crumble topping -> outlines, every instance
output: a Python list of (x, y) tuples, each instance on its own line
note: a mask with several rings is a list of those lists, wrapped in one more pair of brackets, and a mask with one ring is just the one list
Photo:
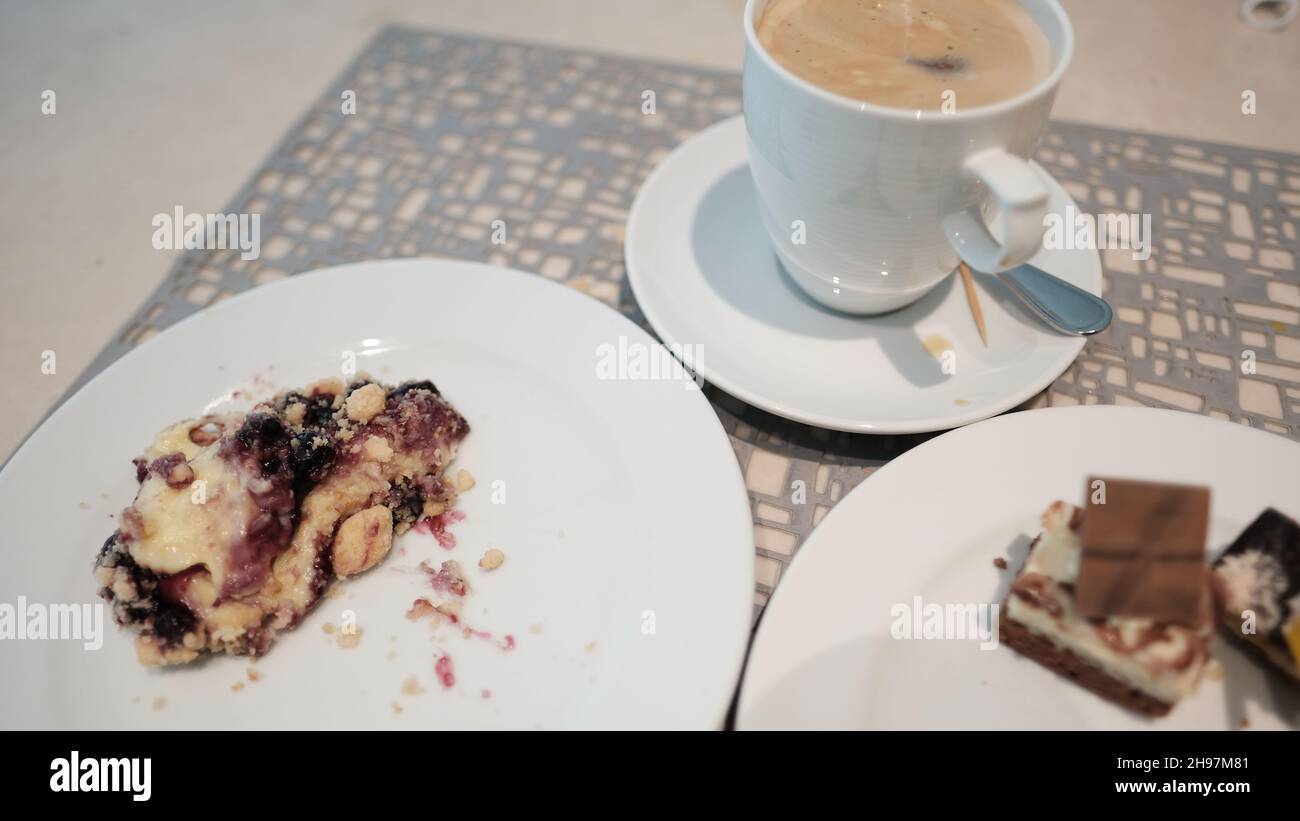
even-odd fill
[(380, 436), (372, 436), (367, 438), (364, 445), (364, 449), (366, 457), (377, 462), (386, 462), (392, 459), (393, 454), (393, 450), (387, 439)]
[(304, 403), (296, 401), (287, 406), (285, 410), (285, 421), (292, 427), (297, 428), (301, 428), (305, 422), (307, 407)]
[(321, 397), (328, 397), (330, 407), (337, 410), (346, 395), (347, 387), (339, 377), (327, 377), (312, 383), (307, 388), (307, 396), (313, 399)]
[(371, 384), (358, 389), (348, 396), (346, 403), (346, 411), (349, 419), (363, 424), (368, 422), (385, 409), (386, 396), (382, 387), (376, 384)]

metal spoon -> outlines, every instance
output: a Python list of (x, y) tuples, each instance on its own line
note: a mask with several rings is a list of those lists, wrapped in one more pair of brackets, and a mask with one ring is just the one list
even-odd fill
[(1025, 264), (997, 274), (1013, 293), (1047, 324), (1064, 333), (1089, 336), (1105, 329), (1112, 321), (1113, 311), (1106, 301), (1030, 264)]

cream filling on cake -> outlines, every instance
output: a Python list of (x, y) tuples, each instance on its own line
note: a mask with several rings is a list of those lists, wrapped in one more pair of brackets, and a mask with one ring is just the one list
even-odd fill
[(141, 565), (157, 573), (175, 574), (197, 565), (203, 565), (211, 575), (214, 586), (220, 591), (225, 580), (231, 545), (246, 538), (248, 525), (262, 512), (250, 494), (267, 481), (260, 477), (246, 476), (218, 453), (220, 440), (204, 447), (190, 441), (189, 432), (197, 423), (191, 420), (164, 430), (146, 453), (146, 458), (160, 458), (173, 453), (185, 455), (194, 480), (183, 487), (171, 487), (164, 477), (151, 474), (142, 484), (133, 506), (139, 521), (130, 523), (125, 512), (121, 522), (123, 530), (132, 533), (131, 556)]
[[(1040, 578), (1045, 582), (1034, 591), (1049, 600), (1049, 606), (1037, 606), (1020, 599), (1013, 590), (1006, 603), (1005, 616), (1084, 659), (1137, 690), (1166, 703), (1174, 703), (1196, 690), (1208, 657), (1209, 624), (1200, 629), (1171, 625), (1159, 625), (1148, 619), (1110, 617), (1102, 627), (1078, 614), (1071, 591), (1060, 585), (1073, 585), (1077, 580), (1082, 549), (1080, 538), (1069, 526), (1076, 509), (1071, 505), (1057, 501), (1043, 514), (1043, 532), (1016, 581)], [(1144, 642), (1152, 630), (1158, 630), (1161, 638)]]
[(184, 420), (162, 430), (144, 452), (144, 457), (150, 460), (178, 452), (190, 460), (218, 440), (223, 432), (237, 428), (244, 418), (243, 413), (228, 413), (195, 419)]

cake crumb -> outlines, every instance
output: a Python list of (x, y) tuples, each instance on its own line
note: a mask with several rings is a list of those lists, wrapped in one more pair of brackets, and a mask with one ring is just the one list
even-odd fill
[(152, 705), (153, 710), (156, 712), (163, 710), (167, 704), (167, 698), (159, 696), (154, 699)]
[(1223, 681), (1225, 677), (1224, 671), (1222, 665), (1216, 660), (1212, 659), (1205, 667), (1205, 676), (1207, 680), (1214, 681)]
[(355, 632), (347, 633), (341, 633), (338, 637), (337, 642), (340, 648), (351, 649), (359, 646), (363, 632), (361, 628), (357, 628)]
[(505, 557), (503, 552), (495, 548), (488, 549), (478, 563), (479, 567), (487, 571), (491, 571), (497, 569), (504, 561)]
[(530, 634), (535, 635), (540, 635), (543, 630), (543, 625), (539, 623), (530, 625), (529, 630)]
[[(460, 601), (450, 600), (434, 606), (438, 615), (447, 619), (453, 624), (459, 623), (462, 607)], [(442, 618), (434, 618), (434, 625), (435, 627), (441, 623)]]
[(327, 635), (332, 635), (335, 631), (335, 626), (331, 623), (328, 622), (324, 624), (323, 623), (322, 628), (323, 632)]
[(475, 486), (476, 481), (472, 474), (466, 470), (462, 469), (457, 471), (456, 482), (458, 491), (463, 492), (470, 490)]
[(997, 569), (1003, 570), (1007, 569), (1008, 565), (1006, 559), (1002, 557), (997, 557), (993, 559), (993, 564)]
[(462, 597), (471, 591), (464, 577), (463, 571), (459, 563), (453, 560), (441, 562), (440, 569), (436, 570), (426, 561), (422, 561), (418, 568), (429, 576), (429, 581), (434, 590), (441, 592), (448, 592), (453, 595)]
[(249, 668), (247, 671), (247, 676), (250, 682), (258, 682), (262, 678), (262, 674), (253, 668)]
[(431, 615), (436, 612), (436, 608), (428, 599), (422, 598), (416, 598), (406, 613), (406, 618), (410, 620), (416, 620)]
[(423, 694), (425, 691), (415, 675), (410, 675), (404, 682), (401, 689), (403, 694), (413, 696)]
[(394, 715), (400, 715), (403, 711), (403, 707), (397, 702), (393, 702), (392, 707)]
[(584, 645), (584, 651), (589, 654), (595, 653), (599, 646), (599, 642), (593, 639)]
[(1243, 716), (1240, 721), (1239, 726), (1242, 730), (1250, 727), (1250, 722), (1247, 717)]
[(231, 692), (238, 692), (245, 688), (245, 684), (241, 681), (237, 681), (231, 685)]

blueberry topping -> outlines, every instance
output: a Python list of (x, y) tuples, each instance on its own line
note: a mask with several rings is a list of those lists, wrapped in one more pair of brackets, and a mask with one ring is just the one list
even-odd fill
[(335, 412), (333, 405), (334, 398), (332, 394), (319, 393), (309, 397), (297, 392), (290, 392), (284, 396), (280, 407), (284, 408), (296, 403), (305, 406), (303, 422), (304, 427), (326, 427), (332, 423)]
[(332, 440), (321, 436), (317, 431), (306, 430), (294, 437), (290, 454), (290, 465), (296, 485), (303, 487), (319, 482), (328, 472), (334, 461), (337, 452)]
[(436, 396), (441, 396), (440, 392), (434, 384), (428, 380), (413, 380), (402, 383), (392, 391), (391, 397), (400, 399), (410, 392), (416, 390), (426, 390)]
[(286, 465), (290, 455), (289, 434), (279, 417), (269, 412), (255, 411), (248, 415), (234, 436), (233, 443), (227, 442), (222, 447), (223, 455), (247, 456), (259, 465), (263, 476), (269, 478), (279, 474)]

